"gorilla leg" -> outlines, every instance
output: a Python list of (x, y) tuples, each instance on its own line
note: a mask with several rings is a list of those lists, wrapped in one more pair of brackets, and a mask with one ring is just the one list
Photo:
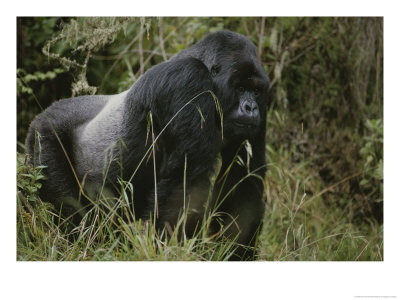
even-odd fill
[(79, 202), (79, 179), (76, 172), (74, 164), (73, 146), (73, 131), (76, 126), (89, 119), (101, 109), (105, 103), (103, 97), (85, 96), (56, 102), (42, 113), (36, 117), (30, 126), (26, 141), (27, 151), (31, 156), (31, 161), (34, 165), (38, 166), (42, 165), (46, 167), (44, 171), (47, 178), (40, 191), (40, 197), (45, 201), (53, 203), (57, 210), (61, 210), (64, 216), (75, 215), (74, 221), (78, 222), (80, 218), (76, 214), (77, 210), (81, 217), (85, 209), (83, 207), (88, 203), (83, 200)]

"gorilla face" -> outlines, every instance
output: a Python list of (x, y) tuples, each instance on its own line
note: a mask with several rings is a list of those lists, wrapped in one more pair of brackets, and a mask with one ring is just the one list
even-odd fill
[[(269, 83), (268, 79), (264, 71), (261, 67), (258, 62), (244, 61), (239, 62), (234, 64), (230, 70), (227, 82), (224, 82), (225, 86), (221, 99), (224, 113), (224, 131), (229, 139), (244, 139), (256, 136), (259, 130), (262, 120), (265, 120), (265, 116), (266, 100)], [(222, 75), (226, 78), (226, 74)]]

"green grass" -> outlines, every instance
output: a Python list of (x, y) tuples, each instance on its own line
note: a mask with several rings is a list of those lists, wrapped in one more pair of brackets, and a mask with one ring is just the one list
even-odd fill
[[(263, 230), (260, 237), (259, 257), (263, 260), (291, 261), (295, 260), (310, 261), (383, 261), (383, 226), (371, 218), (356, 222), (352, 217), (356, 208), (351, 201), (343, 207), (324, 201), (324, 197), (329, 198), (329, 189), (316, 180), (317, 176), (313, 176), (313, 170), (311, 160), (290, 167), (289, 153), (282, 151), (275, 153), (270, 153), (276, 163), (271, 164), (266, 180), (266, 211)], [(344, 199), (348, 195), (343, 195)]]
[[(40, 168), (34, 168), (27, 164), (24, 154), (18, 154), (17, 235), (17, 261), (80, 261), (151, 260), (162, 261), (166, 260), (179, 261), (217, 261), (229, 258), (235, 246), (234, 242), (220, 241), (206, 235), (207, 221), (194, 238), (178, 237), (177, 230), (171, 235), (156, 232), (152, 223), (130, 220), (121, 217), (116, 209), (105, 211), (95, 207), (85, 216), (84, 221), (77, 228), (66, 228), (65, 224), (51, 205), (40, 200), (37, 195), (42, 177)], [(263, 227), (257, 245), (258, 260), (290, 261), (294, 260), (311, 261), (383, 261), (383, 226), (372, 219), (352, 221), (356, 205), (351, 201), (347, 201), (347, 205), (331, 205), (330, 187), (325, 187), (315, 174), (312, 159), (303, 159), (301, 163), (292, 164), (293, 153), (283, 147), (276, 149), (267, 146), (269, 169), (265, 181), (265, 191), (266, 209)], [(337, 187), (346, 182), (346, 177), (342, 182), (338, 182)], [(348, 195), (343, 194), (343, 198), (348, 200)]]

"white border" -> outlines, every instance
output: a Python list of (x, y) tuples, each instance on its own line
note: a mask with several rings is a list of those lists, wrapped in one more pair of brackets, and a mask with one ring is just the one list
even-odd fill
[[(141, 1), (104, 1), (88, 2), (72, 0), (64, 2), (50, 1), (19, 1), (3, 3), (1, 22), (1, 84), (3, 91), (0, 123), (2, 135), (1, 140), (1, 167), (2, 206), (0, 220), (1, 237), (0, 250), (0, 291), (2, 299), (118, 299), (144, 297), (148, 299), (312, 299), (355, 299), (356, 295), (377, 296), (400, 296), (398, 285), (399, 255), (399, 215), (399, 192), (396, 188), (399, 169), (399, 120), (398, 75), (399, 71), (398, 8), (393, 4), (381, 1), (274, 1), (209, 1), (149, 1), (145, 4)], [(15, 221), (15, 161), (16, 87), (15, 78), (16, 56), (16, 16), (32, 16), (58, 15), (125, 15), (176, 16), (188, 15), (203, 16), (297, 16), (384, 16), (384, 73), (385, 179), (385, 207), (384, 262), (353, 263), (349, 262), (301, 262), (297, 263), (277, 262), (253, 263), (151, 263), (147, 262), (107, 263), (30, 263), (16, 262)]]

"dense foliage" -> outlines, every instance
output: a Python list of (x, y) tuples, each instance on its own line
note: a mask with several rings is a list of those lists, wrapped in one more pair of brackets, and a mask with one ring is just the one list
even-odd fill
[[(244, 34), (256, 44), (260, 58), (271, 80), (268, 114), (268, 128), (266, 149), (269, 169), (265, 182), (266, 216), (259, 246), (260, 259), (277, 260), (383, 260), (383, 19), (378, 18), (186, 18), (17, 18), (17, 139), (20, 145), (19, 152), (25, 152), (22, 146), (30, 120), (54, 100), (82, 94), (113, 94), (128, 89), (137, 78), (153, 65), (164, 61), (209, 33), (222, 29), (227, 29)], [(229, 251), (210, 244), (188, 242), (182, 247), (159, 244), (149, 229), (141, 236), (129, 239), (134, 229), (126, 230), (128, 238), (118, 239), (110, 228), (108, 244), (104, 242), (104, 232), (84, 237), (71, 245), (58, 226), (56, 213), (35, 197), (41, 179), (40, 170), (29, 167), (22, 155), (18, 157), (18, 259), (219, 259), (209, 251)], [(141, 238), (149, 238), (145, 247)]]

